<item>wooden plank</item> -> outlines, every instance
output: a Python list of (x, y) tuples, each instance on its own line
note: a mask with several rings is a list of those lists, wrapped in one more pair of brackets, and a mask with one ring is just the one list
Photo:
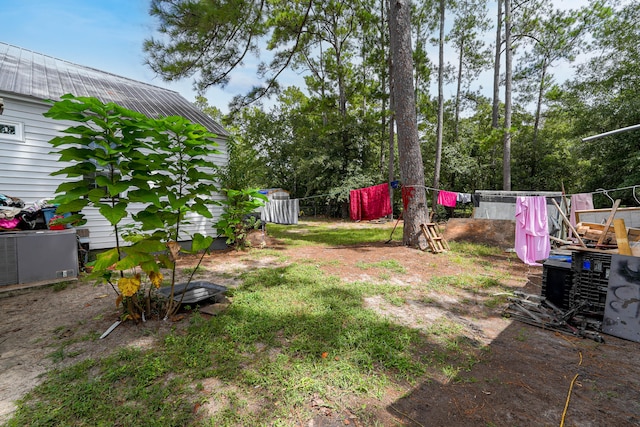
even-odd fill
[(421, 229), (424, 235), (426, 240), (429, 247), (433, 253), (436, 253), (436, 248), (433, 242), (429, 232), (424, 224), (421, 224)]
[(617, 199), (611, 209), (611, 212), (606, 222), (604, 227), (602, 236), (601, 236), (596, 245), (596, 247), (602, 245), (604, 241), (606, 235), (613, 220), (615, 216), (616, 211), (622, 201), (619, 199)]
[[(566, 212), (570, 214), (570, 204), (567, 197), (566, 196), (565, 189), (563, 181), (561, 181), (562, 201), (564, 202), (564, 206), (566, 210)], [(570, 234), (570, 230), (567, 230), (567, 234)], [(561, 237), (567, 236), (564, 234), (561, 234)], [(564, 233), (564, 227), (561, 231)]]
[[(589, 213), (609, 213), (611, 210), (611, 208), (600, 208), (596, 209), (592, 209), (576, 210), (576, 214)], [(624, 207), (622, 208), (618, 208), (617, 211), (622, 212), (630, 212), (632, 213), (636, 212), (640, 213), (640, 207)]]
[(420, 226), (423, 233), (431, 250), (435, 253), (439, 253), (449, 249), (448, 245), (445, 239), (438, 234), (437, 227), (435, 223), (429, 223), (427, 224), (421, 224)]
[[(598, 241), (603, 233), (604, 228), (604, 224), (583, 222), (577, 225), (576, 229), (585, 241), (586, 240)], [(631, 227), (626, 227), (628, 243), (636, 243), (640, 242), (640, 229)], [(615, 230), (610, 229), (605, 238), (605, 242), (609, 241), (613, 244), (617, 244)], [(633, 250), (633, 245), (631, 245)]]
[[(596, 216), (603, 218), (602, 219), (603, 222), (611, 210), (611, 208), (603, 208), (599, 209), (578, 210), (575, 212), (576, 216), (576, 223), (591, 221), (587, 218), (595, 216), (592, 214), (600, 214)], [(618, 207), (617, 213), (621, 215), (624, 214), (626, 225), (630, 225), (628, 219), (631, 217), (640, 217), (640, 207)], [(637, 226), (637, 224), (632, 224), (633, 226)], [(596, 220), (600, 223), (600, 219)]]
[(627, 231), (625, 226), (624, 219), (613, 219), (614, 227), (618, 249), (619, 254), (626, 255), (633, 255), (629, 244)]
[(565, 249), (571, 250), (587, 252), (602, 253), (615, 254), (619, 253), (617, 249), (599, 249), (584, 247), (573, 245), (574, 246), (569, 246)]
[(555, 200), (556, 199), (551, 198), (552, 201), (562, 218), (565, 223), (577, 239), (581, 247), (586, 247), (586, 245), (581, 238), (578, 233), (568, 219), (558, 204)]

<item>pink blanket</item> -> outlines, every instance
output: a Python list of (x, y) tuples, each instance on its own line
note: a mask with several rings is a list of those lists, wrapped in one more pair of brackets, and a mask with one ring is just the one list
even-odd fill
[(449, 207), (454, 207), (456, 206), (457, 198), (458, 193), (454, 192), (440, 190), (438, 193), (437, 199), (437, 203), (444, 206)]
[(576, 226), (576, 217), (575, 212), (578, 210), (589, 210), (594, 209), (593, 201), (593, 197), (591, 193), (573, 194), (571, 198), (570, 215), (570, 223), (574, 226)]
[(548, 258), (550, 251), (550, 243), (548, 227), (546, 200), (545, 196), (539, 196), (527, 197), (519, 196), (516, 200), (516, 210), (515, 217), (516, 221), (515, 234), (515, 251), (519, 258), (526, 264), (537, 266), (541, 265), (537, 261)]

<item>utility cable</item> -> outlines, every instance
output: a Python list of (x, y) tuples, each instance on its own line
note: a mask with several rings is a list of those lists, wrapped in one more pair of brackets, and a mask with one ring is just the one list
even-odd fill
[[(560, 426), (560, 427), (564, 427), (565, 419), (569, 404), (573, 388), (576, 381), (579, 375), (580, 374), (575, 374), (570, 384), (564, 408), (561, 419)], [(582, 359), (582, 354), (583, 353), (579, 352), (580, 360), (578, 366), (581, 366), (583, 358)]]

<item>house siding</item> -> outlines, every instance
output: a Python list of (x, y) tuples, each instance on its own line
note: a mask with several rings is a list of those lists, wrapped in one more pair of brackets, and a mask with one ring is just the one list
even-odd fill
[[(48, 143), (53, 137), (61, 135), (61, 131), (73, 123), (49, 119), (41, 115), (49, 109), (48, 104), (38, 100), (32, 100), (6, 93), (0, 93), (5, 105), (4, 112), (0, 119), (23, 123), (24, 141), (17, 141), (8, 139), (0, 134), (0, 193), (22, 199), (27, 205), (43, 199), (52, 199), (59, 184), (67, 180), (62, 176), (51, 176), (51, 173), (68, 165), (66, 162), (59, 162), (57, 154), (51, 152), (55, 149)], [(88, 220), (85, 226), (90, 230), (90, 249), (114, 248), (116, 241), (112, 226), (93, 207), (82, 210)], [(195, 214), (188, 219), (193, 223), (184, 227), (181, 239), (188, 240), (190, 235), (197, 232), (207, 235), (216, 235), (212, 225), (223, 211), (217, 206), (211, 208), (214, 218), (210, 220)], [(210, 160), (220, 167), (228, 163), (227, 145), (225, 138), (217, 138), (219, 154), (212, 156)], [(133, 204), (129, 212), (134, 213), (141, 209), (141, 205)], [(219, 194), (214, 194), (211, 199), (218, 201), (224, 198)]]

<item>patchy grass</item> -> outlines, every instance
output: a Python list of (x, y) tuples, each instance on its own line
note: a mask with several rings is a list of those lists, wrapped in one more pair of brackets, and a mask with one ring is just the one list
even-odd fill
[[(148, 350), (125, 348), (108, 357), (84, 360), (72, 366), (50, 372), (45, 381), (19, 402), (17, 411), (6, 426), (44, 425), (227, 426), (270, 425), (298, 425), (311, 417), (310, 401), (317, 397), (337, 412), (345, 407), (344, 397), (360, 397), (367, 401), (381, 400), (388, 390), (427, 380), (432, 372), (452, 382), (477, 362), (480, 349), (464, 336), (464, 326), (446, 317), (440, 318), (424, 330), (399, 325), (364, 307), (364, 297), (381, 296), (392, 305), (401, 307), (409, 297), (407, 288), (386, 283), (346, 282), (324, 273), (317, 262), (311, 261), (241, 273), (241, 286), (228, 291), (233, 301), (228, 310), (208, 320), (194, 313), (186, 330), (168, 335), (160, 345)], [(332, 228), (321, 223), (313, 226), (299, 227), (269, 225), (269, 233), (291, 245), (339, 245), (387, 240), (390, 229)], [(427, 294), (456, 292), (488, 293), (502, 287), (499, 280), (490, 276), (452, 275), (431, 278), (421, 289), (423, 303), (433, 301)], [(392, 260), (357, 265), (362, 269), (377, 268), (396, 275), (406, 273), (400, 261)], [(252, 250), (250, 257), (277, 256), (277, 250)], [(51, 357), (58, 360), (72, 355), (65, 353), (65, 345), (60, 345)], [(486, 249), (463, 246), (470, 256), (482, 256)], [(367, 419), (367, 407), (349, 409)]]
[[(493, 257), (498, 256), (505, 257), (505, 251), (497, 247), (478, 244), (466, 242), (450, 242), (449, 244), (452, 252), (459, 254), (463, 254), (470, 255), (478, 257)], [(510, 257), (512, 256), (511, 252), (506, 254)]]
[(207, 273), (207, 271), (205, 267), (201, 266), (196, 266), (198, 267), (188, 267), (182, 268), (182, 273), (187, 276), (194, 276), (201, 275)]
[(356, 263), (356, 267), (363, 269), (377, 268), (389, 271), (390, 272), (402, 274), (407, 273), (405, 268), (399, 261), (392, 259), (394, 260), (385, 260), (372, 263), (360, 262)]
[(248, 259), (254, 259), (273, 258), (277, 262), (283, 263), (288, 261), (288, 257), (280, 251), (272, 249), (257, 249), (253, 248), (248, 250), (246, 257)]
[[(268, 232), (270, 236), (282, 240), (286, 245), (300, 246), (321, 245), (328, 246), (359, 245), (384, 242), (390, 239), (391, 229), (375, 227), (369, 228), (365, 227), (359, 228), (353, 228), (337, 227), (329, 223), (317, 222), (294, 226), (290, 225), (268, 224)], [(393, 241), (402, 241), (403, 227), (399, 226), (393, 234)]]

